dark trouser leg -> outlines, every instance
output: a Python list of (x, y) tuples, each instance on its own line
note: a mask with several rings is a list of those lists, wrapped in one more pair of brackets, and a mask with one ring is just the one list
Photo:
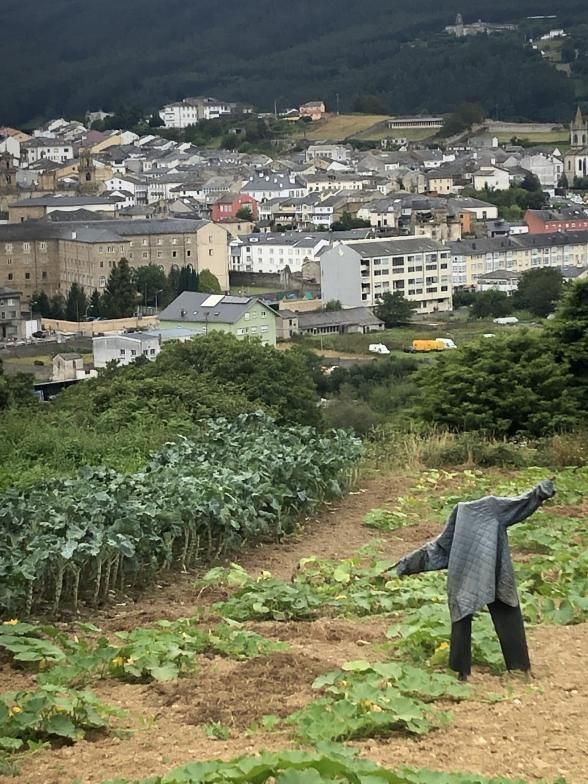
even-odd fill
[(471, 637), (472, 615), (465, 617), (458, 622), (452, 623), (449, 659), (449, 665), (451, 669), (457, 672), (462, 676), (468, 676), (471, 672)]
[(488, 606), (501, 647), (504, 658), (508, 670), (521, 670), (526, 671), (530, 670), (530, 664), (523, 618), (520, 606), (512, 607), (498, 600), (497, 600)]

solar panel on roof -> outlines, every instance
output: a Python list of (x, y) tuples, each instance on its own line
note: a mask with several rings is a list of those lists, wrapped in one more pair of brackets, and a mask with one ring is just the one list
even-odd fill
[(243, 297), (227, 295), (223, 299), (223, 304), (242, 305), (247, 304), (251, 298), (247, 297)]
[(222, 299), (223, 301), (223, 295), (214, 294), (209, 296), (208, 298), (201, 303), (201, 307), (214, 307), (219, 304)]

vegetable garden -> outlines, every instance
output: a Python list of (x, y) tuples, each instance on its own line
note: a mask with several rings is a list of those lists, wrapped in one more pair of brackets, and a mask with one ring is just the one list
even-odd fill
[[(561, 708), (544, 671), (534, 684), (505, 679), (499, 646), (486, 612), (474, 623), (475, 678), (464, 686), (446, 671), (449, 631), (443, 574), (433, 573), (401, 580), (392, 569), (398, 555), (425, 539), (458, 499), (474, 498), (489, 492), (514, 495), (545, 475), (545, 468), (515, 472), (429, 471), (402, 480), (402, 492), (381, 489), (369, 503), (362, 487), (341, 504), (319, 511), (320, 503), (339, 496), (357, 480), (358, 441), (342, 433), (319, 434), (308, 428), (276, 428), (265, 415), (247, 415), (233, 423), (207, 422), (200, 439), (165, 445), (138, 474), (124, 475), (104, 470), (3, 494), (1, 505), (4, 567), (0, 579), (6, 620), (0, 626), (0, 675), (18, 678), (18, 687), (0, 693), (0, 758), (8, 783), (11, 771), (32, 783), (166, 784), (371, 782), (397, 784), (582, 784), (588, 769), (580, 757), (536, 768), (542, 747), (522, 749), (523, 768), (511, 770), (493, 750), (470, 761), (471, 735), (459, 740), (453, 729), (466, 732), (471, 711), (483, 722), (494, 711), (502, 711), (507, 725), (517, 711), (538, 712), (544, 703), (569, 732), (580, 732), (588, 700), (584, 683), (575, 684)], [(533, 634), (561, 634), (560, 629), (584, 629), (588, 616), (588, 524), (586, 518), (588, 469), (563, 469), (557, 477), (558, 499), (511, 533), (524, 613)], [(117, 630), (114, 603), (155, 582), (164, 568), (192, 573), (188, 583), (196, 614)], [(218, 693), (217, 670), (231, 683), (255, 661), (266, 662), (284, 696), (279, 716), (260, 706), (245, 725)], [(320, 513), (332, 526), (330, 537), (341, 535), (335, 558), (314, 549), (313, 524), (306, 525), (307, 544), (296, 536), (297, 520)], [(276, 660), (287, 652), (315, 660), (317, 676), (286, 684)], [(180, 706), (195, 695), (212, 706), (227, 705), (226, 713), (188, 721)], [(147, 743), (169, 748), (156, 763), (143, 764), (135, 745), (124, 760), (125, 745), (139, 743), (143, 733)], [(96, 603), (107, 623), (59, 622), (59, 610), (91, 614)], [(264, 567), (268, 549), (293, 563), (291, 578), (271, 573)], [(105, 771), (97, 756), (91, 775), (83, 763), (103, 745), (116, 762)], [(147, 725), (124, 704), (124, 695), (142, 699)], [(51, 625), (22, 616), (29, 613), (58, 614)], [(348, 505), (358, 509), (352, 527), (340, 528)], [(82, 749), (81, 763), (69, 764), (68, 744)], [(219, 557), (225, 562), (206, 571), (201, 567)], [(256, 554), (239, 548), (265, 542)], [(353, 546), (344, 539), (343, 529), (355, 537)]]

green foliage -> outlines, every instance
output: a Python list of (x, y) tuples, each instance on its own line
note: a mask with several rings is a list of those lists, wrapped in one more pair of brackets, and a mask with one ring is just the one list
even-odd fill
[(253, 213), (250, 204), (245, 204), (240, 207), (236, 214), (236, 218), (240, 220), (247, 221), (253, 221)]
[(69, 290), (65, 307), (65, 320), (81, 322), (85, 317), (88, 306), (88, 301), (83, 288), (78, 283), (74, 282)]
[(148, 584), (159, 570), (176, 566), (188, 568), (240, 546), (243, 542), (278, 537), (292, 529), (299, 515), (316, 507), (322, 499), (342, 495), (347, 471), (361, 454), (358, 441), (341, 431), (322, 436), (310, 428), (276, 428), (273, 420), (260, 414), (239, 417), (232, 423), (216, 419), (203, 426), (197, 443), (184, 439), (161, 448), (138, 473), (123, 475), (107, 469), (85, 469), (74, 479), (43, 481), (24, 491), (9, 490), (0, 499), (0, 549), (4, 561), (0, 581), (0, 606), (11, 612), (22, 608), (26, 614), (50, 601), (53, 612), (66, 602), (77, 606), (78, 596), (94, 604), (104, 601), (112, 590)]
[(439, 574), (409, 582), (400, 580), (393, 571), (393, 561), (373, 559), (366, 561), (359, 557), (336, 562), (313, 557), (302, 560), (292, 581), (282, 580), (264, 572), (257, 580), (239, 570), (214, 570), (205, 577), (204, 585), (231, 585), (238, 588), (227, 601), (219, 603), (216, 608), (224, 617), (240, 621), (255, 620), (306, 620), (325, 615), (375, 615), (417, 606), (442, 597), (443, 576)]
[[(199, 624), (198, 617), (171, 621), (161, 621), (152, 627), (140, 627), (128, 632), (118, 632), (113, 641), (104, 636), (80, 639), (71, 637), (52, 626), (17, 623), (0, 625), (0, 649), (10, 653), (14, 662), (38, 673), (37, 680), (43, 686), (84, 686), (96, 679), (113, 678), (128, 681), (170, 681), (197, 671), (196, 657), (201, 654), (220, 655), (238, 659), (244, 659), (283, 650), (286, 646), (265, 639), (233, 622), (223, 623), (207, 628)], [(97, 634), (101, 631), (94, 626), (82, 625), (81, 631)]]
[(499, 217), (509, 220), (519, 220), (525, 211), (529, 209), (542, 209), (547, 205), (549, 198), (547, 194), (540, 190), (530, 190), (522, 186), (512, 185), (509, 189), (495, 190), (488, 188), (478, 191), (471, 189), (465, 189), (462, 195), (474, 197), (493, 204), (497, 206)]
[(492, 289), (486, 291), (477, 293), (474, 297), (470, 312), (472, 318), (482, 319), (509, 316), (513, 311), (513, 300), (504, 292)]
[[(19, 373), (13, 376), (8, 376), (4, 374), (1, 358), (0, 361), (0, 411), (7, 408), (20, 406), (23, 404), (35, 404), (35, 399), (32, 394), (33, 377), (28, 374)], [(17, 415), (22, 419), (22, 411)]]
[(588, 280), (580, 280), (571, 285), (565, 294), (556, 312), (554, 320), (550, 323), (549, 330), (555, 345), (556, 356), (561, 357), (568, 362), (579, 392), (578, 396), (580, 412), (588, 413)]
[(330, 227), (332, 231), (347, 231), (358, 228), (369, 228), (371, 224), (369, 221), (363, 220), (352, 216), (351, 213), (344, 211), (340, 219), (332, 223)]
[(303, 740), (314, 744), (326, 741), (342, 741), (366, 737), (385, 736), (401, 731), (417, 735), (425, 734), (434, 728), (451, 723), (451, 714), (431, 707), (429, 703), (441, 698), (459, 700), (469, 696), (470, 690), (461, 686), (450, 676), (432, 673), (396, 662), (371, 665), (364, 661), (346, 663), (341, 670), (318, 677), (312, 688), (324, 690), (325, 696), (314, 701), (290, 717), (289, 722), (295, 726), (298, 736)]
[(37, 314), (45, 318), (50, 317), (51, 311), (51, 304), (45, 291), (41, 291), (33, 293), (31, 300), (31, 310), (33, 314)]
[(471, 129), (473, 125), (482, 123), (484, 119), (484, 112), (482, 108), (476, 104), (464, 103), (457, 107), (455, 111), (445, 118), (442, 128), (438, 135), (444, 138), (458, 134), (466, 130)]
[(91, 691), (76, 691), (60, 686), (46, 684), (31, 691), (5, 692), (0, 694), (0, 749), (7, 751), (16, 751), (22, 748), (28, 743), (39, 741), (65, 740), (74, 742), (83, 739), (87, 731), (108, 730), (112, 717), (123, 715), (123, 712), (104, 704)]
[(198, 276), (198, 291), (214, 294), (218, 294), (221, 293), (220, 283), (214, 274), (207, 269), (203, 269)]
[(576, 424), (577, 409), (574, 395), (570, 388), (573, 379), (566, 364), (557, 362), (551, 352), (545, 337), (540, 334), (521, 332), (510, 336), (463, 346), (459, 351), (448, 352), (440, 357), (435, 365), (421, 369), (415, 379), (421, 391), (418, 407), (425, 421), (445, 425), (454, 430), (481, 430), (498, 436), (513, 436), (519, 433), (535, 436), (542, 436)]
[(168, 279), (160, 266), (151, 263), (132, 270), (132, 275), (135, 288), (141, 298), (143, 306), (154, 305), (156, 300), (158, 304), (163, 305), (167, 304), (172, 299), (176, 292), (171, 293), (168, 289)]
[(112, 268), (104, 290), (102, 307), (106, 317), (112, 319), (129, 317), (134, 314), (137, 302), (137, 291), (133, 281), (133, 272), (125, 258), (121, 258)]
[[(242, 757), (229, 761), (211, 761), (187, 763), (162, 776), (134, 782), (118, 779), (103, 784), (228, 784), (269, 784), (273, 781), (277, 784), (377, 784), (526, 784), (521, 780), (494, 778), (490, 779), (476, 774), (448, 773), (406, 769), (396, 772), (384, 768), (367, 759), (358, 757), (353, 749), (329, 743), (321, 743), (312, 752), (298, 751), (265, 752), (249, 757)], [(556, 784), (567, 784), (561, 778)]]
[(394, 292), (385, 292), (382, 296), (379, 303), (375, 309), (375, 315), (385, 323), (386, 328), (400, 326), (410, 321), (415, 305), (406, 299), (399, 290)]
[(332, 312), (341, 311), (342, 307), (340, 300), (330, 300), (324, 305), (323, 309), (327, 312)]
[(556, 304), (561, 298), (563, 286), (563, 278), (560, 270), (548, 267), (524, 271), (519, 281), (518, 288), (513, 297), (514, 306), (518, 309), (524, 309), (539, 317), (547, 317), (554, 309)]
[(207, 374), (213, 377), (223, 384), (233, 385), (248, 399), (265, 406), (274, 414), (279, 422), (295, 422), (307, 425), (319, 425), (321, 418), (320, 411), (316, 405), (318, 400), (311, 372), (312, 365), (306, 352), (297, 348), (285, 352), (277, 351), (254, 340), (239, 340), (232, 335), (214, 332), (207, 337), (171, 346), (159, 356), (156, 365), (158, 374), (175, 373), (195, 375)]

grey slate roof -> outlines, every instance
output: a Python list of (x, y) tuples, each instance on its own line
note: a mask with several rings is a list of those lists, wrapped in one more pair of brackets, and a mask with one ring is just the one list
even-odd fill
[[(335, 311), (324, 311), (302, 312), (295, 314), (297, 316), (299, 329), (303, 330), (313, 328), (318, 328), (332, 326), (378, 326), (383, 325), (382, 321), (376, 317), (370, 309), (366, 307), (356, 307)], [(282, 313), (292, 313), (289, 311), (282, 311)], [(289, 315), (285, 318), (290, 318), (293, 316)]]
[(29, 207), (39, 206), (43, 207), (68, 206), (104, 205), (113, 203), (108, 196), (61, 196), (49, 195), (47, 196), (36, 197), (18, 200), (11, 205), (15, 207)]
[(160, 312), (160, 323), (172, 321), (176, 322), (197, 323), (207, 323), (212, 325), (216, 323), (235, 323), (258, 302), (270, 312), (273, 316), (277, 317), (275, 312), (255, 297), (237, 297), (226, 295), (216, 304), (212, 306), (203, 306), (203, 303), (212, 295), (205, 293), (184, 291), (170, 304)]
[(452, 254), (457, 256), (464, 255), (482, 255), (488, 253), (497, 253), (512, 250), (529, 250), (549, 247), (581, 244), (588, 245), (588, 231), (581, 232), (558, 232), (546, 234), (529, 234), (515, 235), (504, 238), (485, 238), (473, 240), (461, 240), (450, 244)]
[(427, 252), (438, 252), (446, 248), (443, 244), (427, 238), (411, 238), (407, 239), (384, 241), (370, 241), (354, 243), (349, 243), (348, 247), (355, 251), (363, 258), (371, 258), (381, 256), (399, 256), (407, 254)]

